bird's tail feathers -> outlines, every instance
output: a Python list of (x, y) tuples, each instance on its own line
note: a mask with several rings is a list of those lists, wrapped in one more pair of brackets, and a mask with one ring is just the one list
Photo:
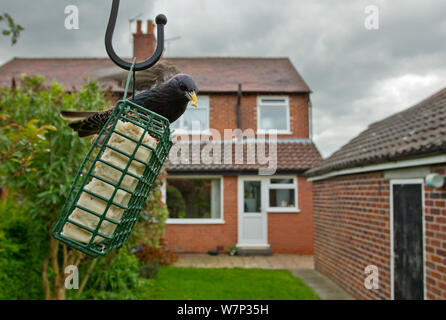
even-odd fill
[(98, 129), (97, 128), (93, 128), (88, 125), (85, 120), (78, 120), (76, 121), (70, 122), (68, 125), (70, 128), (77, 132), (79, 137), (84, 137), (92, 135), (97, 133), (98, 131)]
[(83, 120), (88, 118), (98, 113), (97, 111), (76, 111), (64, 110), (60, 112), (60, 115), (62, 119), (72, 121), (70, 122), (76, 121)]
[(74, 111), (64, 110), (60, 112), (61, 119), (68, 120), (70, 121), (68, 125), (72, 129), (77, 132), (79, 137), (84, 137), (92, 135), (98, 132), (98, 129), (91, 120), (91, 117), (99, 113), (98, 111)]

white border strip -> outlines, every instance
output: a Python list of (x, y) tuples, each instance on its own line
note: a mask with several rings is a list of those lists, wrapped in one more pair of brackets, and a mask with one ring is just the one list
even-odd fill
[(312, 177), (310, 177), (306, 180), (311, 181), (315, 181), (322, 180), (337, 176), (367, 172), (394, 169), (417, 166), (428, 165), (446, 162), (446, 155), (436, 155), (438, 156), (433, 156), (406, 160), (390, 162), (373, 165), (352, 168), (333, 171), (325, 174)]

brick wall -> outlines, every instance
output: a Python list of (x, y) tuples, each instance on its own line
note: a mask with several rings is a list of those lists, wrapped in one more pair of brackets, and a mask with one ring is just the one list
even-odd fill
[(268, 240), (274, 253), (288, 253), (309, 254), (313, 254), (313, 228), (312, 205), (312, 183), (307, 181), (306, 178), (298, 177), (298, 201), (299, 213), (268, 213)]
[[(391, 295), (390, 279), (390, 201), (389, 180), (384, 178), (384, 172), (376, 172), (336, 177), (327, 180), (315, 181), (313, 185), (315, 241), (314, 245), (315, 267), (356, 297), (363, 299), (389, 299)], [(426, 251), (425, 263), (426, 273), (426, 296), (430, 299), (446, 299), (446, 191), (444, 186), (441, 190), (425, 187)], [(376, 265), (379, 269), (379, 290), (367, 290), (363, 285), (365, 276), (364, 269), (368, 265)], [(446, 165), (433, 167), (431, 171), (445, 174)]]
[[(179, 246), (186, 252), (206, 252), (219, 246), (234, 246), (237, 242), (237, 177), (227, 176), (224, 179), (224, 225), (214, 225), (210, 224), (202, 225), (167, 225), (165, 239), (172, 250)], [(311, 184), (302, 177), (299, 181), (299, 201), (300, 213), (268, 213), (268, 236), (273, 252), (296, 253), (310, 254), (313, 250), (312, 245), (312, 217)], [(236, 107), (237, 99), (236, 93), (230, 94), (210, 94), (210, 127), (219, 131), (223, 140), (224, 129), (235, 129), (237, 125)], [(308, 111), (308, 94), (291, 94), (290, 99), (290, 115), (291, 135), (279, 135), (278, 139), (300, 139), (309, 137)], [(252, 129), (257, 130), (257, 94), (243, 94), (242, 101), (241, 130)]]
[[(321, 181), (315, 181), (313, 185), (315, 242), (314, 244), (315, 264), (316, 269), (325, 274), (356, 297), (367, 299), (385, 299), (390, 297), (390, 263), (389, 182), (385, 180), (382, 173), (370, 173), (337, 177)], [(379, 267), (380, 290), (372, 291), (364, 288), (364, 268), (369, 265), (375, 265)]]
[(147, 59), (152, 55), (155, 50), (156, 46), (156, 39), (154, 33), (154, 25), (153, 21), (149, 20), (147, 22), (147, 28), (146, 33), (142, 33), (142, 21), (138, 20), (137, 23), (137, 27), (136, 32), (133, 36), (133, 56), (136, 57), (137, 62), (141, 62)]
[[(441, 188), (436, 189), (425, 187), (425, 221), (426, 267), (426, 295), (428, 299), (446, 299), (446, 185)], [(446, 176), (446, 165), (433, 166), (432, 171)]]
[[(169, 248), (173, 250), (183, 249), (186, 252), (199, 252), (204, 253), (219, 246), (234, 246), (237, 242), (238, 221), (237, 176), (225, 176), (223, 181), (224, 187), (224, 216), (225, 224), (178, 224), (180, 225), (170, 224), (166, 226), (165, 239)], [(274, 253), (288, 253), (311, 254), (313, 251), (313, 229), (312, 212), (311, 183), (304, 178), (298, 178), (298, 189), (299, 213), (268, 213), (268, 241)]]
[[(224, 129), (233, 129), (237, 128), (237, 117), (236, 110), (237, 96), (234, 92), (233, 94), (210, 94), (210, 127), (219, 131), (223, 139)], [(287, 135), (278, 135), (278, 139), (296, 139), (309, 138), (308, 105), (308, 94), (289, 94), (290, 102), (290, 127), (293, 134)], [(250, 129), (257, 130), (257, 94), (243, 94), (241, 102), (241, 130)]]

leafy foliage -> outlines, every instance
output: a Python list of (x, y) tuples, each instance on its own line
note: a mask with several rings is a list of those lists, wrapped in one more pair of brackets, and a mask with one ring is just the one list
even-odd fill
[(0, 22), (5, 21), (6, 21), (8, 28), (9, 29), (3, 29), (1, 33), (5, 36), (11, 36), (11, 45), (15, 45), (20, 34), (24, 29), (21, 25), (15, 23), (11, 16), (7, 13), (2, 14), (4, 15), (0, 15)]
[(170, 265), (176, 261), (177, 261), (178, 257), (175, 253), (170, 250), (165, 246), (164, 242), (161, 241), (160, 247), (154, 247), (149, 245), (145, 243), (140, 246), (138, 252), (136, 252), (136, 255), (140, 261), (147, 264), (151, 261), (157, 261), (161, 265)]
[[(31, 227), (37, 221), (44, 226), (44, 242), (40, 247), (44, 252), (43, 256), (30, 252), (34, 260), (29, 264), (28, 269), (37, 268), (42, 273), (39, 278), (34, 278), (34, 286), (42, 287), (42, 279), (53, 278), (56, 286), (64, 276), (64, 268), (52, 268), (60, 263), (64, 263), (65, 251), (57, 251), (58, 244), (50, 249), (50, 231), (60, 214), (72, 182), (90, 144), (89, 139), (79, 139), (60, 117), (58, 112), (62, 109), (84, 109), (82, 110), (100, 109), (106, 106), (106, 101), (97, 84), (89, 81), (79, 92), (68, 93), (64, 87), (55, 82), (46, 87), (44, 78), (39, 76), (29, 77), (24, 76), (17, 88), (0, 88), (0, 186), (7, 188), (9, 201), (16, 201), (19, 206), (26, 204), (26, 219)], [(33, 238), (32, 228), (22, 228), (24, 246), (28, 237)], [(30, 290), (21, 287), (25, 280), (17, 280), (13, 283), (5, 282), (14, 288), (22, 288), (25, 292)], [(9, 255), (7, 259), (11, 265), (21, 263), (21, 258), (15, 255)], [(47, 273), (41, 261), (46, 260), (51, 255), (52, 261)], [(14, 246), (9, 245), (7, 253), (15, 252)], [(18, 297), (13, 289), (8, 298)], [(16, 241), (18, 246), (22, 241)]]
[(43, 77), (23, 77), (22, 86), (15, 90), (9, 89), (0, 89), (0, 111), (1, 115), (0, 140), (1, 144), (0, 151), (0, 184), (15, 192), (19, 197), (25, 198), (34, 204), (31, 209), (33, 216), (39, 215), (44, 217), (46, 222), (52, 225), (59, 215), (72, 182), (90, 144), (88, 139), (79, 139), (60, 117), (59, 112), (62, 108), (74, 110), (82, 106), (84, 110), (100, 109), (107, 104), (96, 83), (92, 82), (88, 83), (77, 93), (69, 93), (60, 85), (54, 82), (46, 89)]
[[(20, 180), (21, 183), (27, 183), (27, 180), (21, 180), (20, 178), (25, 172), (30, 171), (36, 172), (39, 169), (32, 164), (35, 157), (39, 158), (42, 152), (48, 152), (48, 142), (45, 136), (48, 130), (56, 130), (55, 126), (45, 125), (36, 128), (35, 124), (39, 119), (32, 119), (24, 125), (20, 125), (15, 123), (11, 123), (4, 125), (3, 130), (4, 135), (0, 136), (0, 154), (2, 155), (1, 159), (6, 171), (15, 172), (14, 177)], [(9, 116), (6, 114), (0, 115), (0, 119), (7, 120)]]
[[(0, 298), (34, 298), (42, 295), (42, 275), (28, 278), (32, 285), (22, 278), (26, 268), (42, 273), (42, 259), (53, 259), (48, 267), (48, 276), (55, 279), (54, 284), (65, 276), (62, 266), (56, 273), (53, 265), (65, 263), (66, 251), (50, 249), (50, 231), (59, 216), (76, 173), (91, 143), (89, 139), (80, 139), (59, 116), (60, 110), (100, 110), (108, 105), (104, 94), (100, 91), (97, 82), (88, 82), (80, 91), (68, 93), (64, 87), (55, 82), (46, 87), (44, 77), (36, 76), (30, 77), (24, 76), (19, 85), (13, 88), (0, 88), (0, 185), (8, 189), (8, 201), (16, 201), (20, 212), (27, 213), (20, 220), (23, 225), (20, 233), (23, 238), (10, 236), (10, 228), (0, 229), (0, 257)], [(113, 259), (112, 255), (99, 259), (81, 297), (99, 299), (129, 299), (134, 298), (132, 291), (139, 286), (140, 265), (138, 259), (128, 251), (142, 242), (158, 248), (164, 232), (167, 210), (161, 198), (160, 181), (158, 180), (128, 244), (121, 249)], [(40, 241), (43, 243), (34, 251), (26, 251), (25, 248), (34, 248)], [(44, 237), (38, 241), (30, 241), (42, 233)], [(17, 270), (17, 275), (6, 281), (10, 274), (14, 274), (13, 269)], [(80, 264), (81, 274), (88, 266)], [(10, 291), (1, 291), (8, 286), (12, 287)], [(29, 258), (20, 254), (29, 253)]]
[(167, 205), (169, 212), (172, 217), (179, 218), (184, 218), (186, 214), (186, 204), (184, 199), (180, 191), (176, 187), (172, 185), (168, 185), (166, 188), (167, 201)]
[(161, 192), (162, 182), (167, 174), (163, 169), (155, 182), (151, 193), (142, 211), (137, 224), (136, 224), (129, 242), (129, 247), (133, 248), (143, 243), (145, 243), (152, 247), (159, 248), (163, 237), (167, 218), (168, 218), (168, 211), (166, 205), (162, 200), (162, 194)]
[(37, 218), (34, 219), (30, 218), (28, 211), (29, 206), (25, 204), (19, 204), (7, 201), (8, 202), (0, 202), (0, 299), (43, 299), (43, 292), (41, 284), (41, 271), (42, 259), (46, 249), (46, 241), (47, 233), (41, 220)]
[(108, 266), (106, 257), (101, 257), (90, 279), (90, 290), (85, 291), (81, 298), (86, 299), (96, 299), (100, 300), (105, 299), (137, 299), (133, 292), (140, 286), (139, 272), (140, 268), (138, 259), (134, 255), (130, 254), (126, 246), (123, 246)]
[(159, 265), (158, 261), (154, 260), (151, 260), (141, 266), (140, 271), (140, 276), (147, 279), (153, 279), (158, 274), (159, 270)]

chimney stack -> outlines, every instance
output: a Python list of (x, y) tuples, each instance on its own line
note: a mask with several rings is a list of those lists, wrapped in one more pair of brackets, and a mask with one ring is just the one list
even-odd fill
[(155, 50), (156, 46), (156, 39), (154, 34), (154, 30), (155, 26), (152, 20), (147, 20), (147, 32), (145, 33), (142, 32), (142, 21), (137, 19), (137, 27), (136, 32), (133, 36), (133, 55), (138, 62), (145, 60), (151, 56)]

